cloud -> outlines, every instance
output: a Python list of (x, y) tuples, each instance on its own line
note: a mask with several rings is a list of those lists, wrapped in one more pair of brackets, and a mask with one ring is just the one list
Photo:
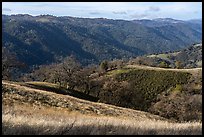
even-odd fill
[(153, 18), (157, 16), (160, 17), (180, 19), (202, 18), (202, 2), (2, 2), (2, 12), (9, 15), (12, 14), (25, 14), (23, 13), (34, 15), (46, 14), (50, 14), (58, 16), (64, 16), (85, 17), (95, 16), (115, 19), (121, 19), (130, 20), (134, 18)]
[(160, 11), (160, 8), (155, 6), (150, 6), (148, 10), (149, 11), (156, 12)]
[(138, 12), (131, 15), (129, 16), (132, 18), (137, 19), (141, 19), (148, 18), (149, 19), (157, 17), (156, 13), (154, 13), (160, 11), (160, 8), (157, 6), (153, 6), (155, 5), (151, 6), (148, 6), (146, 10), (140, 11), (140, 13), (138, 13)]
[(128, 14), (124, 11), (114, 11), (111, 13), (118, 14)]
[(1, 10), (6, 11), (10, 11), (12, 10), (8, 8), (4, 8)]
[(136, 19), (138, 19), (148, 17), (148, 14), (140, 14), (136, 13), (129, 16)]
[(36, 5), (32, 4), (28, 5), (29, 6), (42, 7), (46, 7), (50, 6), (50, 5), (46, 3), (41, 3), (43, 4), (34, 4)]
[(95, 15), (102, 14), (100, 12), (89, 12), (89, 14)]

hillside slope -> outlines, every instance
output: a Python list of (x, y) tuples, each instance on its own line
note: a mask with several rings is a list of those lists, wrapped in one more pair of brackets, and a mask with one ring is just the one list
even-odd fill
[(195, 120), (202, 121), (202, 68), (186, 69), (178, 69), (162, 68), (146, 66), (136, 65), (127, 65), (122, 68), (109, 71), (102, 76), (92, 80), (99, 86), (90, 90), (90, 95), (98, 97), (101, 102), (134, 109), (153, 113), (162, 116), (166, 118), (172, 119), (180, 121), (193, 121)]
[(81, 99), (68, 95), (63, 95), (58, 93), (54, 93), (49, 91), (32, 88), (25, 84), (21, 84), (17, 82), (2, 81), (2, 99), (3, 105), (10, 105), (17, 102), (21, 104), (22, 103), (44, 106), (55, 107), (65, 108), (70, 111), (77, 111), (83, 114), (87, 114), (106, 115), (113, 116), (130, 117), (138, 119), (144, 119), (151, 118), (157, 120), (164, 120), (164, 118), (144, 112), (115, 106), (102, 103), (97, 103), (86, 100)]
[(116, 58), (118, 59), (134, 57), (140, 55), (162, 52), (172, 50), (178, 50), (194, 43), (201, 42), (202, 38), (201, 24), (192, 23), (194, 27), (187, 22), (183, 21), (176, 23), (172, 23), (167, 20), (166, 24), (159, 26), (160, 22), (157, 22), (157, 25), (153, 27), (146, 26), (145, 24), (132, 21), (119, 20), (115, 20), (100, 18), (93, 19), (85, 18), (63, 17), (57, 17), (49, 15), (36, 16), (24, 15), (2, 15), (2, 23), (3, 47), (5, 47), (16, 54), (20, 60), (29, 66), (50, 63), (70, 55), (73, 54), (85, 65), (92, 63), (98, 63), (104, 60), (110, 60)]
[(25, 83), (19, 83), (6, 81), (2, 81), (2, 103), (3, 108), (2, 113), (2, 134), (7, 135), (46, 135), (44, 134), (51, 135), (105, 135), (109, 134), (114, 135), (121, 134), (126, 135), (130, 135), (137, 134), (141, 135), (173, 134), (177, 135), (202, 134), (202, 124), (197, 122), (191, 123), (176, 123), (172, 121), (145, 112), (124, 108), (114, 106), (101, 103), (96, 103), (75, 98), (68, 95), (62, 95), (55, 93), (43, 90), (27, 87)]

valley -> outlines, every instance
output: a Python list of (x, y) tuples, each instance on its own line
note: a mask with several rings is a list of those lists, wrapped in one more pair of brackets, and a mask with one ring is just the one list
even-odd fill
[[(28, 65), (29, 68), (35, 65), (49, 64), (58, 61), (67, 56), (74, 55), (79, 60), (81, 64), (86, 65), (93, 64), (91, 63), (98, 64), (104, 60), (123, 59), (128, 59), (147, 54), (161, 53), (169, 51), (181, 50), (193, 44), (202, 42), (202, 24), (200, 19), (200, 23), (191, 21), (185, 21), (165, 18), (162, 20), (135, 20), (131, 21), (100, 18), (91, 19), (87, 18), (78, 18), (66, 16), (64, 17), (59, 17), (48, 15), (33, 16), (26, 14), (21, 14), (17, 15), (2, 15), (2, 46), (11, 52), (16, 53), (17, 58), (22, 62)], [(151, 25), (146, 25), (146, 22)]]

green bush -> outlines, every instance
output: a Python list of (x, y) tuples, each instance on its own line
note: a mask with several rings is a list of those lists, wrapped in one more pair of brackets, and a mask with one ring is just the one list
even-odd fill
[(160, 61), (159, 67), (164, 68), (169, 68), (169, 66), (166, 62), (162, 61), (161, 63)]
[(176, 84), (176, 86), (172, 91), (175, 93), (181, 93), (182, 91), (182, 85), (178, 84)]
[(105, 61), (101, 62), (100, 67), (103, 71), (107, 71), (108, 67), (108, 63), (105, 59)]

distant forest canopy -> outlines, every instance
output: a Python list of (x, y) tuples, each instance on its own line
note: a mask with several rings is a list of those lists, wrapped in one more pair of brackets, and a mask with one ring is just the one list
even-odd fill
[(98, 64), (104, 60), (123, 59), (128, 59), (147, 54), (168, 52), (183, 49), (193, 44), (202, 42), (202, 21), (184, 21), (171, 19), (153, 20), (134, 20), (130, 21), (122, 20), (117, 20), (101, 18), (89, 19), (91, 18), (78, 18), (65, 16), (63, 17), (58, 17), (49, 15), (33, 16), (25, 14), (20, 14), (18, 15), (2, 15), (2, 46), (12, 53), (14, 53), (17, 58), (29, 68), (36, 66), (54, 63), (55, 62), (61, 62), (66, 56), (75, 56), (77, 60), (79, 60), (82, 65)]

